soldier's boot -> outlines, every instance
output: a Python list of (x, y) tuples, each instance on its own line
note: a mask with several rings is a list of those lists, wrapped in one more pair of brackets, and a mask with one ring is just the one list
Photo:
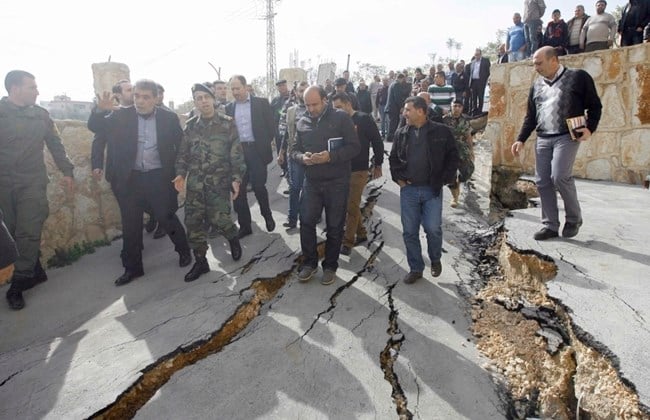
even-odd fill
[(460, 190), (460, 186), (458, 181), (456, 181), (455, 184), (449, 186), (450, 190), (451, 190), (452, 198), (450, 205), (453, 209), (454, 208), (458, 207), (459, 203)]
[(210, 270), (209, 264), (207, 260), (205, 251), (201, 252), (196, 250), (194, 252), (195, 262), (191, 269), (185, 276), (184, 281), (189, 282), (195, 281), (197, 279), (202, 275), (209, 272)]
[(25, 279), (23, 282), (22, 291), (27, 290), (32, 288), (39, 284), (44, 282), (48, 280), (48, 277), (40, 262), (40, 257), (36, 262), (34, 269), (34, 276), (29, 279)]
[(229, 240), (229, 242), (231, 250), (231, 255), (234, 261), (238, 261), (241, 258), (242, 254), (242, 249), (239, 240), (240, 239), (236, 236), (235, 238)]

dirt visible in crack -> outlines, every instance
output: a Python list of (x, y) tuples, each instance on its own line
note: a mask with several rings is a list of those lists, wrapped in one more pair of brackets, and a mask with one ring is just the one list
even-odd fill
[(405, 338), (399, 327), (398, 320), (398, 312), (395, 308), (392, 296), (392, 292), (397, 283), (395, 283), (387, 288), (388, 301), (390, 310), (389, 319), (389, 326), (386, 333), (390, 336), (384, 349), (380, 355), (380, 364), (383, 372), (385, 380), (391, 384), (392, 390), (391, 395), (396, 406), (396, 411), (400, 420), (409, 420), (413, 418), (413, 414), (408, 409), (408, 401), (399, 381), (399, 379), (394, 369), (394, 364), (398, 357), (402, 343), (404, 342)]
[(263, 304), (272, 299), (291, 277), (293, 268), (271, 279), (262, 279), (254, 281), (250, 287), (255, 293), (249, 302), (240, 306), (237, 310), (211, 338), (194, 343), (162, 358), (144, 370), (141, 378), (126, 391), (116, 399), (114, 403), (96, 413), (89, 418), (94, 419), (112, 419), (119, 420), (133, 418), (139, 409), (147, 403), (150, 399), (171, 377), (174, 373), (220, 351), (227, 345), (257, 317)]
[[(510, 396), (510, 418), (520, 419), (531, 417), (562, 419), (588, 418), (593, 419), (650, 419), (642, 410), (636, 393), (622, 381), (610, 360), (578, 339), (565, 308), (548, 297), (545, 283), (556, 275), (557, 268), (553, 262), (534, 254), (518, 252), (505, 243), (504, 234), (500, 233), (496, 238), (495, 243), (483, 253), (491, 268), (484, 267), (483, 274), (489, 276), (489, 280), (484, 288), (477, 293), (472, 307), (473, 332), (477, 338), (477, 348), (493, 361), (488, 368), (493, 370), (497, 377), (504, 377), (508, 384)], [(543, 334), (544, 329), (539, 320), (529, 316), (540, 309), (553, 317), (553, 322), (561, 326), (566, 339), (553, 351), (549, 351), (548, 335)]]

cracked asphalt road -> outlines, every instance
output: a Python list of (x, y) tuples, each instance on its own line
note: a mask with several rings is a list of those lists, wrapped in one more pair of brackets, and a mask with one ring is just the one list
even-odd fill
[[(408, 271), (401, 234), (398, 187), (385, 179), (370, 183), (363, 198), (375, 204), (366, 223), (372, 233), (370, 242), (354, 248), (351, 257), (341, 256), (336, 284), (322, 287), (316, 278), (305, 285), (289, 278), (262, 307), (258, 315), (221, 350), (177, 371), (134, 416), (145, 419), (175, 418), (292, 419), (364, 418), (479, 419), (505, 418), (505, 405), (471, 339), (467, 304), (459, 291), (474, 281), (474, 267), (467, 250), (467, 233), (485, 225), (481, 209), (487, 208), (486, 193), (462, 193), (467, 205), (455, 210), (448, 206), (449, 196), (445, 190), (443, 274), (434, 281), (427, 272), (424, 279), (411, 286), (400, 281)], [(213, 239), (209, 258), (212, 271), (192, 284), (182, 282), (185, 269), (178, 268), (168, 239), (154, 240), (146, 234), (144, 256), (145, 276), (122, 288), (113, 287), (113, 280), (121, 273), (118, 241), (68, 267), (48, 271), (50, 280), (26, 294), (28, 305), (24, 311), (11, 312), (0, 304), (0, 418), (87, 418), (112, 404), (146, 372), (172, 359), (184, 349), (199, 346), (230, 322), (235, 312), (255, 297), (250, 287), (257, 281), (270, 280), (294, 268), (300, 251), (298, 230), (266, 233), (256, 203), (251, 211), (259, 227), (242, 241), (244, 256), (238, 264), (231, 261), (224, 238)], [(269, 186), (275, 220), (281, 223), (286, 216), (287, 203), (276, 167), (270, 169)]]

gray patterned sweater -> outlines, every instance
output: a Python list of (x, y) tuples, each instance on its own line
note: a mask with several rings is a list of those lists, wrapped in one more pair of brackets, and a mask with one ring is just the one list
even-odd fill
[(539, 137), (547, 137), (567, 134), (569, 131), (566, 123), (566, 119), (586, 114), (587, 128), (593, 133), (597, 128), (601, 115), (602, 106), (592, 78), (585, 70), (564, 68), (556, 79), (549, 81), (542, 77), (538, 77), (534, 82), (529, 93), (526, 117), (518, 137), (517, 141), (525, 142), (535, 129)]

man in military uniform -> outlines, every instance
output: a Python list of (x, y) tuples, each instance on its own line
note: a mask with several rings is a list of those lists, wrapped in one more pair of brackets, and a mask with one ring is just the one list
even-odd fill
[(238, 230), (230, 216), (231, 202), (239, 194), (242, 177), (246, 170), (242, 148), (233, 118), (215, 109), (215, 96), (212, 90), (203, 84), (197, 83), (192, 86), (192, 93), (197, 114), (187, 122), (176, 164), (176, 176), (174, 183), (176, 190), (180, 192), (186, 189), (185, 218), (189, 245), (195, 256), (195, 263), (185, 277), (186, 282), (194, 281), (210, 270), (206, 256), (208, 229), (223, 234), (229, 241), (232, 258), (236, 261), (241, 258), (242, 252), (238, 237)]
[(63, 181), (69, 194), (73, 193), (73, 165), (68, 158), (56, 128), (47, 111), (35, 104), (39, 93), (33, 74), (20, 70), (13, 70), (6, 75), (5, 86), (9, 95), (0, 100), (0, 208), (4, 214), (6, 224), (17, 245), (19, 256), (15, 263), (15, 269), (9, 290), (6, 295), (10, 308), (17, 310), (22, 309), (25, 304), (22, 292), (47, 279), (46, 274), (40, 265), (39, 256), (42, 226), (49, 213), (46, 191), (48, 179), (44, 162), (43, 147), (45, 143), (59, 169), (64, 175)]
[(471, 133), (471, 127), (468, 120), (463, 115), (463, 102), (457, 99), (453, 102), (451, 112), (443, 117), (443, 123), (450, 127), (456, 141), (460, 160), (458, 167), (458, 174), (454, 183), (448, 186), (452, 194), (451, 207), (455, 208), (459, 205), (458, 200), (460, 193), (460, 183), (468, 181), (475, 170), (474, 161), (473, 143)]

